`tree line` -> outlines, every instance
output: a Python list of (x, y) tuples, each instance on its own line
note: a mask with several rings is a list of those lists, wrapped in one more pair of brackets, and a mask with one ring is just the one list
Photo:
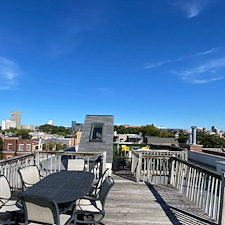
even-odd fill
[(118, 126), (114, 126), (114, 131), (117, 131), (118, 134), (140, 134), (140, 133), (144, 136), (151, 136), (168, 137), (175, 137), (175, 135), (167, 130), (161, 130), (156, 127), (152, 124), (153, 125), (149, 125), (138, 127), (126, 127), (122, 125)]
[[(203, 145), (203, 147), (208, 148), (216, 148), (225, 147), (225, 141), (224, 136), (222, 137), (216, 134), (212, 134), (200, 132), (197, 132), (196, 139), (196, 143), (200, 145)], [(181, 130), (179, 133), (179, 135), (178, 142), (181, 143), (186, 143), (186, 142), (188, 139), (188, 134), (183, 134), (185, 133)]]
[[(49, 134), (55, 134), (64, 136), (72, 134), (73, 132), (69, 129), (62, 126), (57, 126), (46, 124), (39, 126), (37, 129), (38, 132), (43, 132)], [(34, 131), (27, 129), (10, 128), (8, 129), (0, 131), (2, 132), (2, 133), (11, 137), (20, 137), (23, 139), (30, 139), (31, 137), (30, 133)]]

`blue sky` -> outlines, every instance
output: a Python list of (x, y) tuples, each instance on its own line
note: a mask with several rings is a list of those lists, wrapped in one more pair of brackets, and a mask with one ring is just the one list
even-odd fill
[(50, 119), (54, 121), (56, 125), (70, 125), (72, 120), (83, 122), (86, 114), (110, 114), (114, 115), (116, 123), (139, 125), (153, 124), (173, 128), (189, 128), (193, 125), (210, 128), (212, 124), (225, 131), (225, 30), (225, 2), (221, 0), (93, 0), (0, 0), (0, 91), (1, 101), (0, 120), (9, 119), (11, 110), (18, 110), (22, 112), (22, 123), (38, 125), (46, 123)]

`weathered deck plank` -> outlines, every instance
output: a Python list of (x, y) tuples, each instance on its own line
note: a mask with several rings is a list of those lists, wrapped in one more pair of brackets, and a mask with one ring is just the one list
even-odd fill
[(113, 175), (115, 181), (115, 185), (111, 190), (108, 197), (106, 204), (106, 215), (103, 221), (106, 225), (121, 225), (128, 224), (132, 225), (137, 224), (135, 225), (148, 224), (162, 224), (160, 225), (167, 224), (172, 224), (166, 214), (162, 209), (160, 205), (156, 201), (156, 199), (147, 186), (143, 182), (138, 184), (131, 180), (125, 179), (120, 177), (116, 175)]
[(113, 177), (115, 181), (115, 185), (111, 190), (107, 199), (106, 206), (106, 216), (102, 222), (107, 225), (122, 225), (126, 224), (133, 225), (150, 224), (154, 225), (185, 224), (192, 224), (204, 225), (215, 224), (204, 212), (183, 196), (173, 187), (165, 185), (148, 185), (144, 183), (135, 183), (129, 173), (125, 172), (122, 172), (117, 175), (113, 174)]

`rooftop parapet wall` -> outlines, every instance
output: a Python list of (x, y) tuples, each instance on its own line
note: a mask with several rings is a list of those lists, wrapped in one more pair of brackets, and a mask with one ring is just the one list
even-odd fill
[(197, 163), (199, 162), (201, 164), (205, 164), (206, 166), (213, 167), (215, 169), (217, 166), (217, 161), (225, 161), (225, 158), (221, 156), (218, 156), (210, 154), (198, 152), (192, 151), (188, 151), (188, 160), (191, 160), (196, 162)]
[(203, 145), (191, 144), (179, 143), (181, 144), (179, 144), (181, 148), (186, 148), (186, 149), (198, 152), (202, 152), (202, 149)]

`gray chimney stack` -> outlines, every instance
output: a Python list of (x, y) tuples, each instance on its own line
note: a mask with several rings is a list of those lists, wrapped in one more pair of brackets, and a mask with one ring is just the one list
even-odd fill
[(193, 126), (191, 127), (192, 129), (192, 144), (195, 145), (196, 145), (196, 130), (197, 126)]

